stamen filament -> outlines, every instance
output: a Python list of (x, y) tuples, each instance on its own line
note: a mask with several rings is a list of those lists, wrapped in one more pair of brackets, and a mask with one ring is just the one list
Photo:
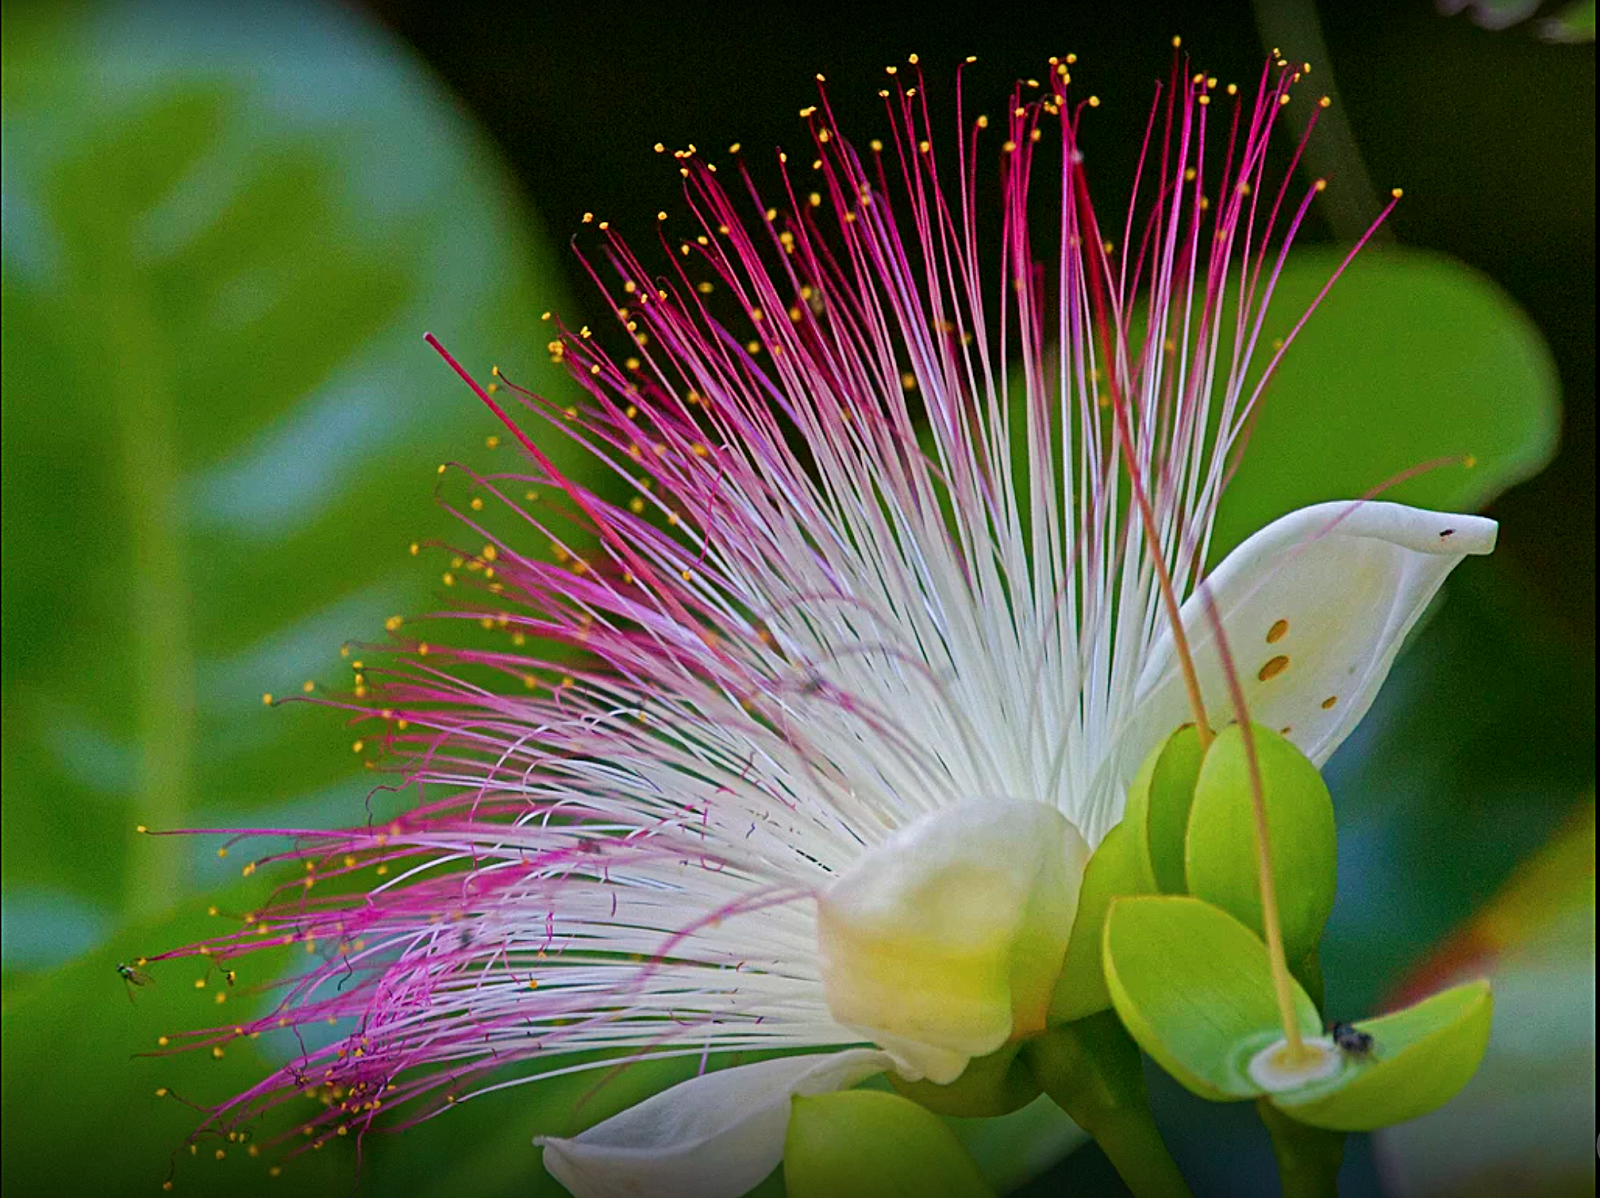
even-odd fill
[[(1101, 342), (1103, 358), (1107, 364), (1106, 383), (1109, 391), (1116, 439), (1129, 476), (1130, 488), (1139, 511), (1147, 549), (1173, 635), (1175, 648), (1203, 754), (1208, 750), (1214, 737), (1208, 721), (1196, 670), (1180, 614), (1180, 608), (1169, 570), (1161, 552), (1153, 511), (1133, 455), (1131, 433), (1125, 400), (1114, 380), (1116, 357), (1112, 355), (1099, 272), (1090, 269), (1087, 274)], [(1080, 178), (1078, 182), (1078, 200), (1083, 207), (1088, 208), (1087, 192)], [(1110, 267), (1103, 249), (1099, 249), (1098, 256), (1101, 267), (1109, 272)]]
[(1215, 737), (1209, 725), (1196, 670), (1180, 616), (1180, 608), (1168, 569), (1159, 548), (1154, 517), (1148, 498), (1137, 476), (1129, 442), (1125, 411), (1114, 401), (1113, 406), (1123, 458), (1129, 471), (1133, 495), (1139, 510), (1147, 545), (1170, 626), (1203, 756)]
[(1264, 791), (1258, 756), (1241, 683), (1225, 635), (1219, 613), (1208, 589), (1202, 584), (1205, 607), (1217, 644), (1237, 723), (1240, 727), (1250, 782), (1256, 838), (1258, 873), (1264, 932), (1280, 1021), (1284, 1031), (1285, 1046), (1279, 1054), (1278, 1063), (1290, 1069), (1304, 1064), (1316, 1054), (1307, 1048), (1301, 1035), (1293, 1001), (1293, 983), (1286, 959), (1271, 861), (1269, 830)]

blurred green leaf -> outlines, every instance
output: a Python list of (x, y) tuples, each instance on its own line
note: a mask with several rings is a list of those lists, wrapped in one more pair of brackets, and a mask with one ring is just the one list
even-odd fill
[[(263, 1041), (234, 1041), (215, 1059), (207, 1050), (161, 1054), (159, 1036), (226, 1023), (230, 1016), (260, 1015), (273, 1000), (253, 985), (291, 964), (288, 949), (262, 955), (232, 989), (199, 958), (150, 965), (151, 984), (127, 987), (115, 967), (161, 947), (234, 930), (193, 900), (177, 912), (124, 928), (93, 954), (18, 987), (8, 997), (0, 1020), (5, 1046), (1, 1084), (7, 1097), (0, 1167), (9, 1193), (156, 1194), (172, 1170), (175, 1191), (225, 1192), (238, 1198), (265, 1192), (344, 1193), (355, 1178), (355, 1146), (342, 1140), (291, 1158), (296, 1142), (274, 1146), (274, 1139), (317, 1110), (315, 1100), (297, 1097), (264, 1121), (247, 1125), (252, 1134), (248, 1145), (212, 1133), (199, 1139), (192, 1157), (186, 1142), (204, 1116), (197, 1108), (221, 1102), (262, 1079), (279, 1047)], [(264, 896), (263, 886), (243, 886), (217, 899), (221, 910), (241, 911)], [(283, 1178), (270, 1178), (274, 1164), (283, 1170)]]
[(493, 424), (419, 341), (429, 326), (470, 363), (488, 369), (490, 352), (516, 363), (532, 387), (559, 389), (531, 316), (554, 301), (556, 273), (500, 165), (424, 73), (386, 40), (327, 5), (176, 9), (157, 4), (60, 7), (6, 27), (4, 102), (4, 722), (6, 971), (66, 958), (128, 911), (160, 910), (186, 887), (222, 876), (196, 842), (134, 838), (133, 825), (359, 821), (369, 782), (335, 716), (303, 705), (264, 711), (262, 692), (298, 693), (303, 680), (349, 685), (334, 652), (345, 638), (381, 638), (386, 617), (432, 608), (438, 575), (405, 553), (413, 538), (461, 534), (430, 502), (436, 463), (482, 445)]
[(1596, 34), (1596, 0), (1572, 0), (1550, 16), (1539, 21), (1539, 35), (1549, 42), (1567, 44), (1577, 44), (1594, 41)]
[[(1285, 356), (1263, 397), (1243, 460), (1221, 503), (1211, 553), (1214, 562), (1253, 531), (1295, 508), (1320, 501), (1357, 498), (1412, 468), (1447, 458), (1453, 461), (1384, 490), (1382, 498), (1427, 508), (1471, 511), (1543, 467), (1555, 451), (1559, 418), (1559, 379), (1542, 335), (1514, 301), (1491, 280), (1458, 262), (1435, 254), (1386, 246), (1365, 249), (1338, 280)], [(1286, 335), (1339, 265), (1340, 254), (1325, 249), (1295, 252), (1279, 280), (1263, 338)]]
[(1595, 1121), (1595, 805), (1591, 794), (1540, 852), (1523, 863), (1487, 905), (1451, 935), (1415, 970), (1405, 989), (1408, 994), (1486, 972), (1495, 990), (1495, 1019), (1482, 1067), (1454, 1101), (1433, 1113), (1382, 1132), (1373, 1139), (1388, 1192), (1400, 1198), (1486, 1198), (1506, 1192), (1506, 1178), (1516, 1178), (1524, 1192), (1555, 1196), (1587, 1194), (1593, 1191), (1594, 1166), (1588, 1143)]

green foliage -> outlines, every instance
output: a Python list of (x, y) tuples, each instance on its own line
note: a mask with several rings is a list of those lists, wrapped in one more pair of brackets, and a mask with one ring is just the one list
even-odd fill
[[(159, 1036), (265, 1014), (274, 1000), (273, 978), (294, 971), (296, 953), (284, 948), (242, 961), (235, 987), (199, 958), (149, 964), (150, 984), (129, 987), (114, 968), (155, 949), (233, 931), (231, 916), (262, 903), (271, 887), (254, 881), (237, 885), (216, 899), (217, 916), (192, 901), (170, 914), (126, 926), (96, 953), (14, 988), (3, 1013), (3, 1088), (27, 1101), (7, 1104), (3, 1179), (12, 1192), (110, 1194), (157, 1191), (174, 1163), (176, 1191), (224, 1192), (242, 1198), (258, 1193), (351, 1194), (359, 1180), (363, 1192), (496, 1195), (565, 1194), (539, 1167), (531, 1139), (536, 1134), (572, 1135), (695, 1073), (697, 1057), (614, 1067), (604, 1066), (470, 1100), (458, 1110), (398, 1134), (376, 1132), (365, 1142), (359, 1169), (353, 1141), (338, 1138), (316, 1152), (297, 1152), (296, 1125), (321, 1110), (318, 1100), (297, 1096), (268, 1119), (248, 1121), (249, 1144), (207, 1135), (192, 1158), (186, 1142), (204, 1115), (189, 1104), (216, 1105), (249, 1088), (299, 1048), (293, 1034), (229, 1042), (218, 1059), (207, 1050), (162, 1053)], [(95, 1151), (82, 1151), (86, 1136), (94, 1139)], [(577, 1057), (546, 1066), (582, 1063)]]
[[(134, 823), (165, 826), (357, 821), (370, 783), (335, 717), (303, 705), (265, 711), (263, 692), (298, 693), (305, 678), (347, 687), (351, 676), (333, 653), (343, 639), (382, 639), (387, 616), (417, 614), (437, 604), (438, 573), (405, 552), (412, 538), (462, 537), (461, 528), (429, 503), (436, 463), (481, 445), (494, 425), (419, 341), (428, 326), (485, 371), (492, 352), (531, 370), (534, 386), (553, 384), (532, 315), (555, 299), (551, 258), (528, 238), (528, 216), (511, 208), (502, 170), (414, 64), (331, 8), (277, 5), (170, 22), (165, 8), (63, 6), (7, 28), (5, 112), (7, 223), (4, 262), (4, 842), (9, 972), (72, 954), (129, 911), (161, 911), (187, 887), (220, 879), (198, 842), (135, 839)], [(83, 928), (29, 924), (71, 905)]]
[(948, 1195), (952, 1198), (978, 1198), (993, 1194), (953, 1132), (937, 1116), (901, 1096), (873, 1090), (855, 1090), (794, 1099), (784, 1150), (784, 1177), (789, 1198), (876, 1198), (880, 1196), (915, 1198), (930, 1194)]
[[(1507, 488), (1539, 471), (1555, 452), (1559, 419), (1559, 380), (1546, 343), (1530, 320), (1496, 284), (1461, 263), (1433, 254), (1385, 246), (1367, 249), (1344, 272), (1288, 351), (1264, 394), (1240, 468), (1223, 497), (1212, 545), (1213, 563), (1255, 530), (1293, 509), (1315, 502), (1359, 497), (1403, 473), (1430, 462), (1449, 461), (1384, 491), (1381, 498), (1438, 510), (1473, 511)], [(1284, 336), (1336, 269), (1341, 255), (1331, 250), (1309, 249), (1294, 253), (1280, 279), (1263, 337)]]
[[(217, 1059), (206, 1049), (174, 1053), (161, 1049), (159, 1037), (266, 1013), (273, 998), (259, 988), (294, 963), (288, 949), (261, 954), (233, 988), (200, 958), (150, 965), (151, 983), (132, 987), (116, 974), (116, 966), (163, 946), (233, 931), (237, 924), (191, 903), (180, 913), (124, 927), (98, 953), (14, 989), (0, 1018), (5, 1047), (0, 1077), (6, 1097), (4, 1183), (11, 1193), (155, 1194), (172, 1169), (175, 1189), (248, 1195), (280, 1191), (287, 1184), (304, 1193), (341, 1192), (355, 1179), (354, 1146), (343, 1139), (287, 1159), (299, 1145), (273, 1146), (273, 1140), (319, 1110), (318, 1101), (298, 1096), (265, 1121), (249, 1121), (250, 1144), (235, 1143), (216, 1133), (199, 1138), (192, 1158), (186, 1143), (204, 1115), (190, 1104), (215, 1105), (256, 1084), (287, 1053), (285, 1044), (234, 1039)], [(237, 886), (218, 900), (219, 909), (238, 912), (265, 898), (266, 887)], [(284, 1171), (278, 1180), (268, 1174), (274, 1164)]]

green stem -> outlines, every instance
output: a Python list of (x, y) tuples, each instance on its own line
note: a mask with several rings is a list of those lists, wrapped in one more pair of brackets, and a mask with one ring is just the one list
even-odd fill
[(1343, 1133), (1314, 1128), (1294, 1120), (1265, 1098), (1257, 1100), (1257, 1109), (1270, 1134), (1278, 1167), (1283, 1198), (1338, 1198), (1337, 1177), (1342, 1163), (1345, 1137)]
[[(1317, 130), (1304, 150), (1304, 168), (1311, 177), (1337, 179), (1340, 184), (1325, 191), (1319, 202), (1337, 240), (1350, 243), (1367, 230), (1382, 208), (1342, 104), (1314, 0), (1255, 0), (1256, 21), (1266, 49), (1278, 48), (1294, 62), (1311, 61), (1314, 71), (1302, 86), (1328, 96), (1331, 104), (1319, 114)], [(1381, 241), (1392, 236), (1387, 228), (1380, 228), (1373, 236)]]
[[(158, 830), (181, 827), (192, 783), (195, 696), (188, 616), (191, 599), (185, 569), (171, 378), (160, 349), (165, 339), (133, 281), (108, 275), (102, 279), (100, 317), (107, 334), (108, 407), (115, 413), (126, 503), (131, 584), (126, 599), (127, 630), (132, 643), (133, 691), (138, 759), (134, 793), (134, 820)], [(129, 848), (126, 911), (139, 914), (162, 910), (177, 896), (177, 858), (169, 841), (137, 838)], [(115, 248), (105, 258), (115, 260)]]
[(1150, 1113), (1139, 1051), (1113, 1012), (1108, 1011), (1051, 1030), (1028, 1044), (1028, 1061), (1044, 1091), (1085, 1131), (1092, 1135), (1136, 1198), (1190, 1198), (1191, 1192), (1166, 1147)]

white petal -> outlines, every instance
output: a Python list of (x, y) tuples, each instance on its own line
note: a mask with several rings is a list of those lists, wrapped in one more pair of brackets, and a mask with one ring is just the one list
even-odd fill
[(890, 1057), (873, 1049), (852, 1049), (837, 1053), (787, 1057), (719, 1070), (680, 1083), (571, 1138), (538, 1137), (546, 1169), (577, 1198), (738, 1198), (764, 1180), (781, 1160), (792, 1098), (846, 1089), (890, 1066)]
[[(1206, 584), (1216, 602), (1254, 722), (1280, 729), (1319, 766), (1326, 761), (1369, 709), (1405, 637), (1451, 570), (1467, 555), (1488, 554), (1495, 545), (1497, 523), (1478, 516), (1437, 513), (1386, 502), (1319, 504), (1292, 512), (1254, 534), (1219, 563)], [(1140, 678), (1138, 714), (1119, 739), (1116, 755), (1123, 773), (1136, 766), (1156, 743), (1192, 717), (1169, 631), (1158, 640)], [(1233, 712), (1203, 597), (1197, 593), (1182, 606), (1182, 619), (1193, 650), (1202, 693), (1213, 727), (1232, 720)]]
[(1035, 801), (994, 799), (963, 802), (925, 815), (867, 853), (831, 885), (818, 904), (818, 937), (823, 981), (830, 1012), (837, 1021), (867, 1036), (894, 1055), (898, 1071), (910, 1080), (955, 1081), (972, 1058), (992, 1053), (1016, 1034), (1041, 1030), (1069, 937), (1089, 848), (1077, 830), (1055, 807)]

